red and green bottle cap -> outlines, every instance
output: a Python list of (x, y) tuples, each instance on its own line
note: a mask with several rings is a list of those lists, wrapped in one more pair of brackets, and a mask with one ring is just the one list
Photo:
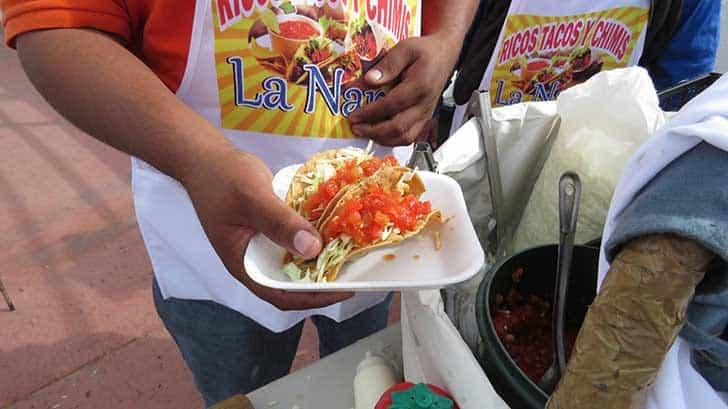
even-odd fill
[(387, 409), (453, 409), (453, 400), (436, 393), (424, 383), (419, 383), (408, 389), (392, 392), (391, 396), (392, 402)]

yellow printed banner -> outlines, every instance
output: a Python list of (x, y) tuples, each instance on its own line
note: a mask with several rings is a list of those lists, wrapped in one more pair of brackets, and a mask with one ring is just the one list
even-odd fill
[(493, 105), (508, 105), (527, 101), (554, 100), (561, 91), (586, 80), (600, 71), (627, 67), (633, 59), (636, 44), (645, 28), (648, 18), (648, 10), (640, 7), (622, 7), (587, 14), (557, 17), (526, 15), (512, 15), (508, 17), (495, 61), (489, 89)]
[(419, 33), (419, 0), (212, 0), (215, 38), (215, 59), (223, 129), (308, 137), (353, 138), (347, 117), (357, 108), (384, 96), (384, 91), (359, 88), (354, 81), (371, 67), (398, 42)]

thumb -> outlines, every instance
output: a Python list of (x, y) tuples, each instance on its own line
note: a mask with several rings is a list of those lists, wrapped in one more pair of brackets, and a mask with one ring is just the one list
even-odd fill
[(319, 254), (322, 248), (322, 241), (318, 232), (309, 222), (298, 214), (274, 195), (267, 200), (262, 201), (255, 207), (259, 210), (252, 215), (251, 226), (279, 245), (285, 248), (296, 256), (306, 259), (314, 258)]
[(380, 86), (394, 81), (411, 63), (413, 56), (407, 40), (404, 41), (393, 48), (373, 67), (367, 72), (364, 78), (367, 84), (372, 87)]

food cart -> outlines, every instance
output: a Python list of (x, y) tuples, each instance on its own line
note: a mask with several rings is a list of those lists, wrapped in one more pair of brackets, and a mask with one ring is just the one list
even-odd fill
[[(485, 204), (478, 216), (473, 218), (482, 243), (490, 255), (486, 268), (471, 282), (445, 289), (402, 293), (401, 323), (390, 327), (311, 365), (248, 394), (246, 399), (237, 396), (229, 402), (220, 404), (220, 408), (265, 408), (299, 409), (314, 408), (355, 408), (353, 382), (357, 365), (369, 352), (381, 356), (390, 361), (400, 379), (438, 385), (449, 391), (461, 408), (509, 408), (508, 403), (502, 397), (503, 386), (496, 387), (489, 380), (484, 369), (489, 365), (516, 365), (505, 353), (500, 363), (492, 360), (495, 349), (491, 348), (488, 356), (479, 338), (484, 333), (475, 321), (477, 307), (482, 308), (483, 290), (478, 295), (475, 290), (492, 277), (495, 265), (520, 250), (513, 241), (517, 226), (526, 211), (526, 204), (541, 172), (560, 126), (560, 119), (551, 105), (530, 113), (541, 120), (530, 123), (530, 138), (521, 138), (518, 143), (504, 146), (493, 123), (493, 115), (486, 95), (476, 95), (469, 111), (475, 119), (470, 125), (478, 140), (482, 142), (482, 154), (478, 161), (479, 167), (472, 164), (444, 169), (459, 177), (469, 203), (479, 199)], [(712, 74), (677, 86), (660, 94), (660, 105), (665, 111), (676, 110), (716, 80), (720, 75)], [(436, 157), (442, 157), (441, 152), (432, 153), (426, 145), (417, 145), (410, 165), (422, 168), (436, 167)], [(503, 162), (503, 158), (512, 159), (515, 152), (520, 152), (519, 165)], [(486, 183), (485, 188), (473, 191), (468, 183)], [(506, 350), (495, 337), (490, 342), (499, 343), (501, 352)]]

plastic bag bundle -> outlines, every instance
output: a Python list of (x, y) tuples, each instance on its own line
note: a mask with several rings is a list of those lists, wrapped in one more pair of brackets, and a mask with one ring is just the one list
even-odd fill
[(576, 242), (583, 243), (600, 237), (614, 189), (626, 163), (647, 138), (666, 122), (653, 83), (643, 68), (628, 68), (603, 72), (593, 77), (585, 83), (566, 90), (558, 98), (557, 109), (561, 119), (561, 127), (516, 231), (510, 252), (514, 253), (533, 246), (558, 242), (558, 210), (557, 186), (560, 175), (569, 170), (579, 174), (583, 187)]

